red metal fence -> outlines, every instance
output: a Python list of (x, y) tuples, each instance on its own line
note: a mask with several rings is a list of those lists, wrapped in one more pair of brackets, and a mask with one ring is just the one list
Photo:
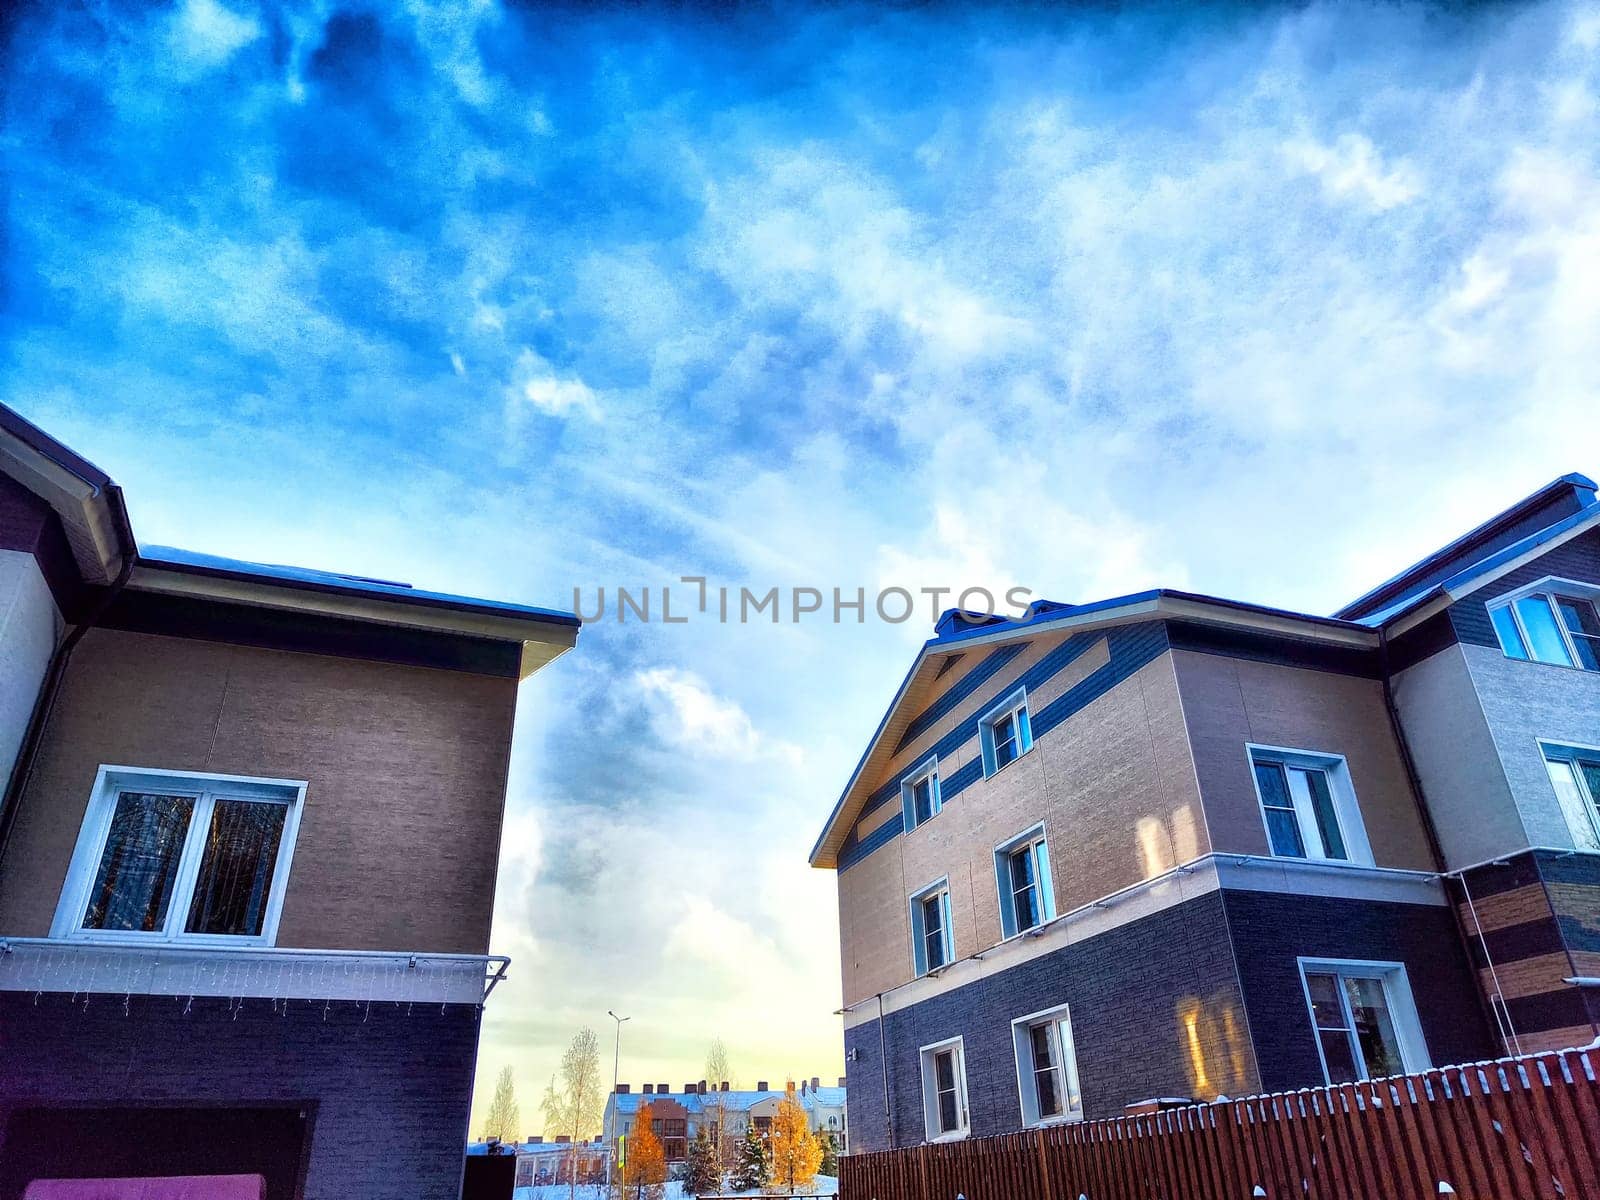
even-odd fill
[(1466, 1200), (1571, 1200), (1600, 1197), (1600, 1048), (1535, 1055), (1395, 1077), (908, 1149), (851, 1155), (840, 1160), (840, 1200), (1118, 1200), (1416, 1200), (1454, 1194)]

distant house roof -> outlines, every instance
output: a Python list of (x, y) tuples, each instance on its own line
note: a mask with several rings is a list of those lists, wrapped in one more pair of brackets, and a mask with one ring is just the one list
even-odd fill
[[(611, 1098), (615, 1103), (615, 1112), (622, 1115), (634, 1114), (645, 1104), (662, 1100), (675, 1101), (691, 1113), (700, 1113), (720, 1105), (723, 1109), (736, 1112), (745, 1111), (764, 1101), (782, 1099), (787, 1093), (783, 1090), (769, 1089), (764, 1091), (750, 1090), (708, 1091), (704, 1093), (613, 1093)], [(820, 1107), (843, 1107), (846, 1099), (846, 1089), (839, 1087), (819, 1087), (794, 1094), (796, 1101), (808, 1112)]]

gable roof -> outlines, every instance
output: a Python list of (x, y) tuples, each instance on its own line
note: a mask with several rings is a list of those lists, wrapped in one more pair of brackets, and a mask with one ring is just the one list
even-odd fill
[(907, 726), (923, 709), (943, 666), (955, 651), (1052, 632), (1083, 632), (1136, 621), (1167, 619), (1190, 620), (1351, 646), (1377, 647), (1381, 633), (1399, 632), (1566, 540), (1600, 526), (1600, 488), (1586, 476), (1572, 472), (1553, 481), (1326, 617), (1170, 589), (1155, 589), (1080, 605), (1038, 600), (1018, 619), (943, 613), (936, 625), (936, 636), (924, 644), (882, 717), (810, 853), (813, 867), (837, 868), (839, 852), (880, 774), (892, 760)]

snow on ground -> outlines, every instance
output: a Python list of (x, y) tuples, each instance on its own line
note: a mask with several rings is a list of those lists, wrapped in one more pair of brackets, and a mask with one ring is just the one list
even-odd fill
[[(570, 1192), (568, 1183), (518, 1187), (514, 1192), (514, 1200), (569, 1200)], [(812, 1195), (829, 1196), (836, 1195), (838, 1190), (837, 1178), (817, 1176), (810, 1192), (797, 1192), (796, 1195)], [(580, 1185), (577, 1190), (577, 1200), (604, 1200), (606, 1192), (601, 1185)], [(663, 1200), (695, 1200), (692, 1196), (684, 1191), (681, 1182), (670, 1182), (665, 1185)], [(781, 1194), (783, 1190), (775, 1187), (762, 1192), (726, 1192), (721, 1194), (727, 1197)]]

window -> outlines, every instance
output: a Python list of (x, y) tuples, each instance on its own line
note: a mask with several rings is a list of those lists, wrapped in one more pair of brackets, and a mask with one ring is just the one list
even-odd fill
[(963, 1041), (958, 1038), (921, 1048), (921, 1063), (926, 1135), (928, 1141), (949, 1140), (966, 1136), (969, 1131)]
[(1081, 1119), (1083, 1114), (1068, 1007), (1064, 1006), (1013, 1020), (1012, 1027), (1024, 1126), (1030, 1126)]
[(980, 719), (980, 736), (984, 776), (988, 778), (1030, 750), (1033, 742), (1025, 689), (1019, 687)]
[(1490, 609), (1490, 616), (1503, 652), (1510, 658), (1600, 671), (1600, 614), (1596, 610), (1594, 586), (1546, 579), (1524, 593)]
[(1055, 917), (1053, 887), (1043, 826), (1036, 827), (996, 848), (995, 861), (1003, 936), (1010, 937), (1041, 925)]
[(942, 801), (940, 793), (937, 760), (936, 755), (925, 761), (906, 777), (901, 786), (906, 830), (912, 829), (922, 824), (941, 811)]
[(947, 880), (941, 880), (912, 896), (910, 902), (915, 974), (921, 976), (940, 969), (954, 959), (954, 946), (950, 915), (950, 900)]
[(1327, 1083), (1333, 1084), (1388, 1076), (1426, 1069), (1430, 1065), (1404, 966), (1397, 963), (1368, 963), (1339, 960), (1322, 961), (1301, 959), (1300, 963), (1304, 987)]
[(1575, 846), (1578, 850), (1600, 852), (1600, 785), (1600, 751), (1541, 742), (1549, 775)]
[(103, 767), (96, 782), (52, 928), (52, 936), (134, 941), (150, 940), (270, 944), (274, 939), (305, 783)]
[(1248, 747), (1251, 764), (1271, 854), (1275, 856), (1330, 861), (1343, 861), (1373, 865), (1347, 765), (1341, 756), (1265, 747)]

